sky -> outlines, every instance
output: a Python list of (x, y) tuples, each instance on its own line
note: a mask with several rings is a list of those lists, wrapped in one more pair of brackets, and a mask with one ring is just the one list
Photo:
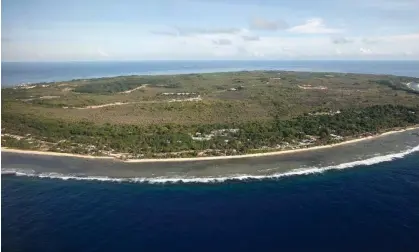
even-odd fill
[(151, 60), (222, 60), (226, 59), (245, 60), (306, 60), (321, 59), (360, 60), (364, 59), (403, 60), (419, 60), (419, 0), (242, 0), (31, 0), (3, 0), (1, 6), (1, 43), (2, 61), (44, 61)]

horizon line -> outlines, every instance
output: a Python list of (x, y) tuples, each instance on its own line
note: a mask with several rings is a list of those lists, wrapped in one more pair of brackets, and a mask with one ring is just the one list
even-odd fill
[(4, 63), (78, 63), (101, 62), (105, 63), (108, 62), (177, 62), (199, 62), (197, 61), (206, 62), (210, 62), (231, 61), (235, 61), (239, 62), (240, 61), (244, 62), (255, 61), (255, 62), (260, 61), (270, 61), (274, 62), (287, 61), (384, 61), (419, 61), (419, 59), (149, 59), (145, 60), (61, 60), (53, 61), (55, 60), (47, 61), (37, 61), (33, 60), (27, 61), (1, 61), (2, 65)]

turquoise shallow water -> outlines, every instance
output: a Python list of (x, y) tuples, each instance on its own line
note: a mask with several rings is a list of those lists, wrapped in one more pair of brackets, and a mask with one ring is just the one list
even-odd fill
[(43, 179), (27, 177), (2, 177), (2, 251), (216, 251), (259, 251), (298, 250), (350, 251), (419, 251), (419, 155), (416, 151), (402, 158), (367, 166), (360, 165), (351, 169), (315, 174), (254, 181), (227, 181), (223, 183), (192, 183), (161, 184), (129, 183)]

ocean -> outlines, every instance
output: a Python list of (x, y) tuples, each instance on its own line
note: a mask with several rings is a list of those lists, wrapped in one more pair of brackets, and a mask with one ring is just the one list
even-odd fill
[(277, 70), (300, 71), (333, 72), (365, 73), (374, 74), (388, 74), (413, 77), (419, 77), (419, 61), (317, 61), (313, 60), (305, 61), (232, 61), (225, 60), (223, 61), (165, 61), (99, 62), (1, 62), (2, 69), (1, 82), (3, 87), (11, 86), (19, 84), (46, 82), (65, 81), (75, 79), (81, 79), (103, 77), (109, 77), (125, 75), (170, 74), (195, 73), (231, 71), (256, 70)]
[[(419, 129), (417, 129), (332, 148), (267, 157), (181, 163), (124, 163), (116, 161), (33, 155), (1, 152), (2, 171), (14, 171), (18, 176), (1, 176), (1, 241), (2, 251), (308, 251), (419, 251)], [(87, 70), (84, 77), (78, 71), (62, 70), (69, 75), (61, 76), (52, 70), (37, 74), (34, 69), (24, 74), (9, 75), (2, 62), (2, 87), (5, 79), (9, 85), (25, 82), (51, 81), (100, 76), (101, 70)], [(367, 72), (419, 76), (419, 67), (417, 62), (383, 63), (360, 62), (357, 70)], [(355, 72), (353, 63), (338, 63), (333, 68), (345, 72)], [(144, 74), (151, 71), (165, 72), (164, 66), (158, 69), (141, 70)], [(119, 75), (133, 71), (125, 69), (109, 73)], [(169, 66), (166, 71), (180, 72), (178, 66), (177, 70)], [(65, 63), (82, 70), (76, 63)], [(209, 67), (201, 71), (209, 71), (217, 69)], [(300, 68), (314, 69), (299, 64)], [(194, 68), (190, 72), (200, 71)]]
[(288, 177), (258, 181), (227, 181), (223, 183), (171, 184), (119, 183), (87, 181), (43, 179), (27, 177), (2, 177), (2, 251), (419, 251), (419, 154), (415, 153), (400, 159), (368, 166), (364, 165), (342, 171), (331, 171), (324, 174)]

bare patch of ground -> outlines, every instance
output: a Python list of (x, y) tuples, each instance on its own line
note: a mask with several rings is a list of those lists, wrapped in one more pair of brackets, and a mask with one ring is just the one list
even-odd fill
[(145, 84), (141, 86), (133, 89), (121, 92), (119, 93), (123, 94), (127, 94), (135, 91), (141, 89), (143, 89), (149, 85), (147, 84)]

